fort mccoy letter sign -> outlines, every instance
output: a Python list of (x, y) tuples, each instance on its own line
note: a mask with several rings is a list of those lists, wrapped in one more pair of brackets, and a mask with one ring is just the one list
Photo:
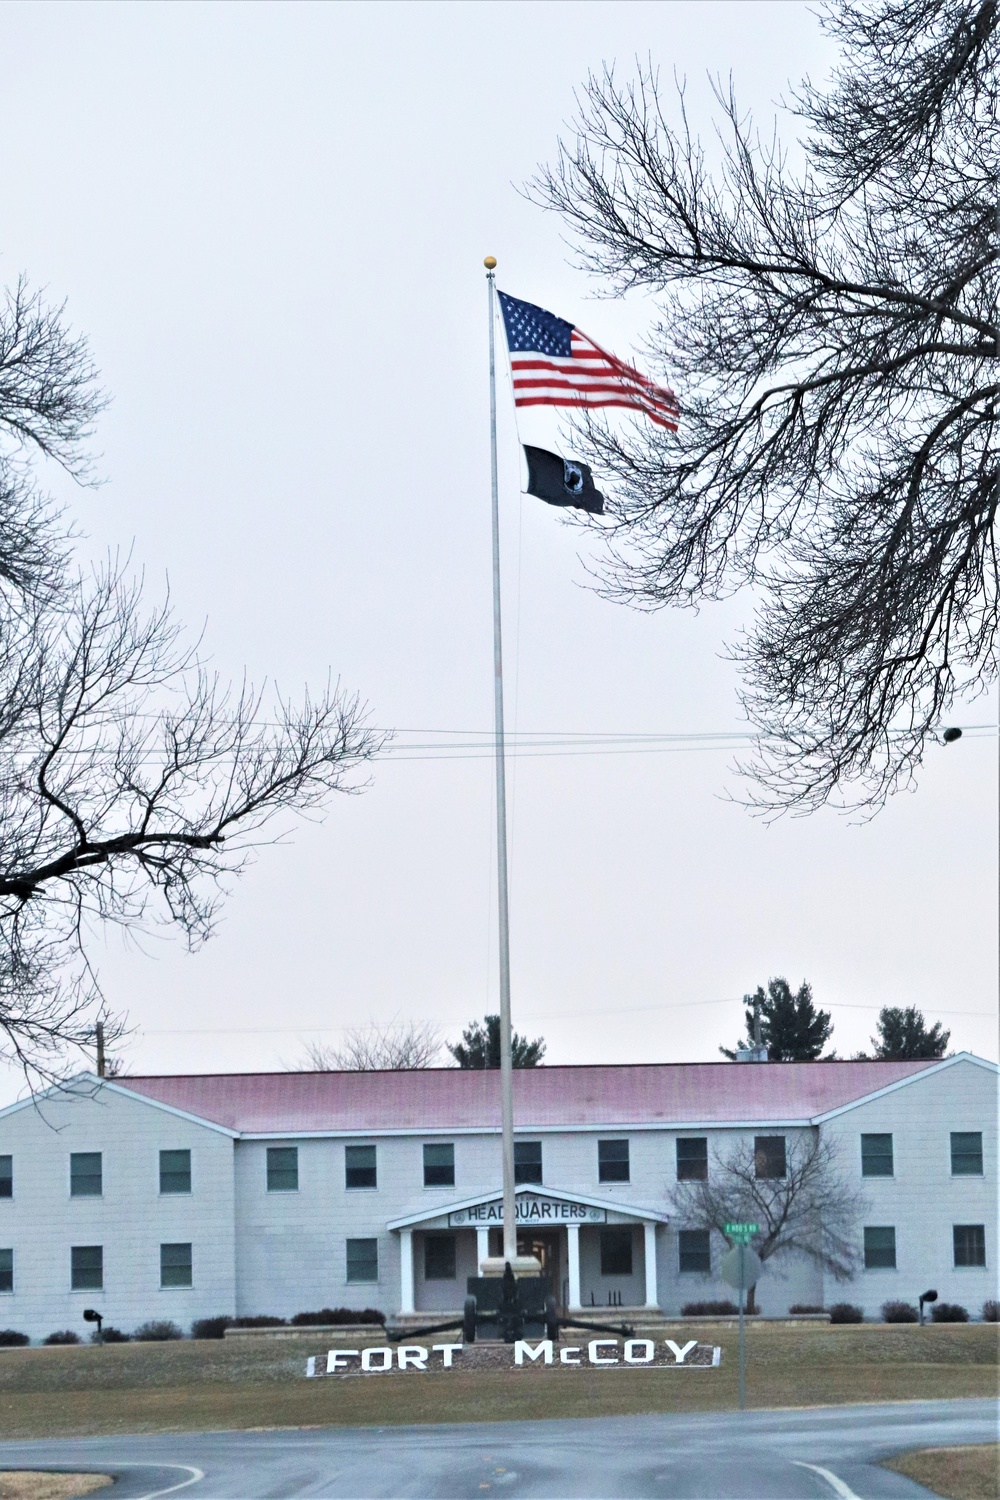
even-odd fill
[(519, 1340), (512, 1344), (476, 1343), (444, 1343), (425, 1345), (374, 1346), (363, 1349), (331, 1349), (326, 1356), (310, 1356), (307, 1361), (306, 1377), (339, 1376), (460, 1370), (468, 1372), (518, 1367), (536, 1369), (551, 1367), (655, 1368), (692, 1370), (718, 1368), (721, 1361), (721, 1347), (702, 1344), (693, 1339), (683, 1342), (637, 1338), (625, 1339), (595, 1337), (580, 1345), (556, 1344), (549, 1340)]

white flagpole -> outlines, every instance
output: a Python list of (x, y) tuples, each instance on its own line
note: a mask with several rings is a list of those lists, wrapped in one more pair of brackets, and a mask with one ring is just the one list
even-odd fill
[(509, 931), (506, 805), (500, 578), (500, 548), (497, 449), (495, 341), (495, 257), (487, 256), (484, 261), (488, 290), (491, 462), (494, 656), (495, 750), (497, 817), (497, 850), (500, 1008), (500, 1072), (502, 1135), (503, 1228), (503, 1260), (513, 1264), (517, 1258), (516, 1203), (514, 1173)]

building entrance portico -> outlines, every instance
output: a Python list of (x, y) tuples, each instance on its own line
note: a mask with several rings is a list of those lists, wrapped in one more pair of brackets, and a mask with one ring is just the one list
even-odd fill
[[(657, 1210), (539, 1186), (517, 1192), (518, 1251), (536, 1255), (561, 1307), (568, 1310), (612, 1306), (641, 1307), (658, 1313), (657, 1256), (657, 1225), (667, 1223), (667, 1215)], [(468, 1276), (478, 1274), (479, 1264), (498, 1251), (502, 1219), (502, 1195), (494, 1193), (416, 1213), (388, 1223), (387, 1228), (400, 1234), (400, 1316), (461, 1310)]]

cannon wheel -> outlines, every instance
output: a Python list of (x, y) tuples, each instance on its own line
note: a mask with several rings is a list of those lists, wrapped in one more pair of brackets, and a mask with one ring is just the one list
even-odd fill
[(559, 1335), (559, 1326), (557, 1304), (554, 1296), (550, 1295), (546, 1298), (545, 1309), (546, 1337), (553, 1342), (558, 1341)]
[(463, 1338), (465, 1343), (474, 1343), (476, 1339), (477, 1315), (477, 1299), (471, 1295), (465, 1299), (463, 1313)]

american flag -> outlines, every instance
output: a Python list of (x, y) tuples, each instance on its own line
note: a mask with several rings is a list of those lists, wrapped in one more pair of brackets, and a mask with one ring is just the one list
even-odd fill
[(519, 406), (548, 405), (566, 407), (622, 407), (641, 410), (655, 423), (671, 431), (677, 431), (680, 407), (672, 391), (653, 382), (634, 368), (604, 350), (567, 321), (539, 307), (498, 291), (511, 359), (515, 404)]

